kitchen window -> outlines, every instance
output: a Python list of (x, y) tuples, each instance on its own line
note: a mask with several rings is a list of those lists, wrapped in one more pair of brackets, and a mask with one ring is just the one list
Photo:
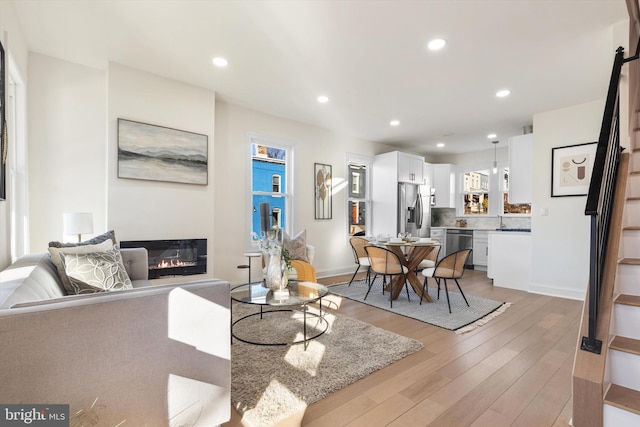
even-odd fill
[(458, 211), (458, 215), (465, 216), (528, 215), (531, 214), (531, 203), (521, 203), (515, 204), (509, 203), (508, 197), (509, 191), (509, 167), (498, 167), (498, 173), (494, 174), (490, 169), (476, 168), (461, 172), (459, 176), (462, 182), (461, 190), (462, 208)]
[(503, 215), (518, 214), (524, 214), (528, 215), (531, 214), (531, 203), (523, 203), (513, 204), (509, 203), (508, 197), (509, 191), (509, 167), (503, 169), (503, 177), (502, 181), (503, 195)]
[(476, 170), (463, 173), (463, 215), (487, 215), (489, 211), (489, 204), (490, 196), (489, 185), (490, 181), (489, 174), (489, 170)]

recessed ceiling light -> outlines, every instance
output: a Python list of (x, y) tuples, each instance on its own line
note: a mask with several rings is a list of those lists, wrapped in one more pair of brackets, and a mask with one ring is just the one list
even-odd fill
[(493, 133), (491, 133), (487, 135), (488, 140), (489, 139), (492, 139), (497, 137), (497, 134)]
[(510, 94), (510, 90), (506, 89), (503, 89), (496, 92), (496, 97), (502, 98), (507, 96)]
[(443, 148), (445, 145), (444, 143), (440, 142), (439, 144), (438, 142), (436, 146), (439, 148)]
[(327, 103), (329, 100), (328, 96), (322, 95), (317, 97), (317, 101), (320, 103)]
[(228, 66), (229, 62), (226, 58), (220, 57), (214, 57), (212, 61), (214, 65), (215, 65), (219, 67), (224, 67)]
[(439, 38), (438, 39), (434, 39), (430, 41), (429, 41), (427, 46), (429, 50), (439, 50), (443, 48), (446, 44), (446, 40)]
[(390, 125), (396, 127), (394, 126), (398, 126), (400, 124), (399, 120), (395, 120), (395, 119), (390, 121)]

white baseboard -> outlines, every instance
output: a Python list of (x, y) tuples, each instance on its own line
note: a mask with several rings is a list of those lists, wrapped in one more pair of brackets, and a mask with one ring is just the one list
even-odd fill
[(538, 284), (531, 284), (529, 287), (528, 292), (533, 293), (575, 300), (584, 301), (585, 297), (585, 292), (573, 289), (552, 287), (547, 286)]
[[(355, 265), (351, 267), (344, 267), (333, 269), (316, 270), (316, 274), (318, 278), (323, 278), (341, 275), (352, 274), (357, 270)], [(361, 267), (359, 273), (367, 271)]]

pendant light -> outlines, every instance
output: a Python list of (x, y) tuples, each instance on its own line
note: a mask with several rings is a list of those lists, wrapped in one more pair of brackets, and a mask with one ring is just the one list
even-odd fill
[(494, 154), (493, 171), (492, 169), (493, 174), (497, 174), (498, 170), (497, 163), (497, 144), (500, 142), (496, 140), (497, 141), (492, 141), (492, 144), (494, 144)]

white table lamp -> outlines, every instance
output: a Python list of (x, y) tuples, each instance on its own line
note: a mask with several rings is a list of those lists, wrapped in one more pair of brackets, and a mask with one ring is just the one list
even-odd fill
[(93, 217), (92, 213), (63, 213), (63, 227), (65, 235), (77, 235), (78, 238), (78, 242), (81, 242), (81, 235), (86, 234), (93, 233)]

